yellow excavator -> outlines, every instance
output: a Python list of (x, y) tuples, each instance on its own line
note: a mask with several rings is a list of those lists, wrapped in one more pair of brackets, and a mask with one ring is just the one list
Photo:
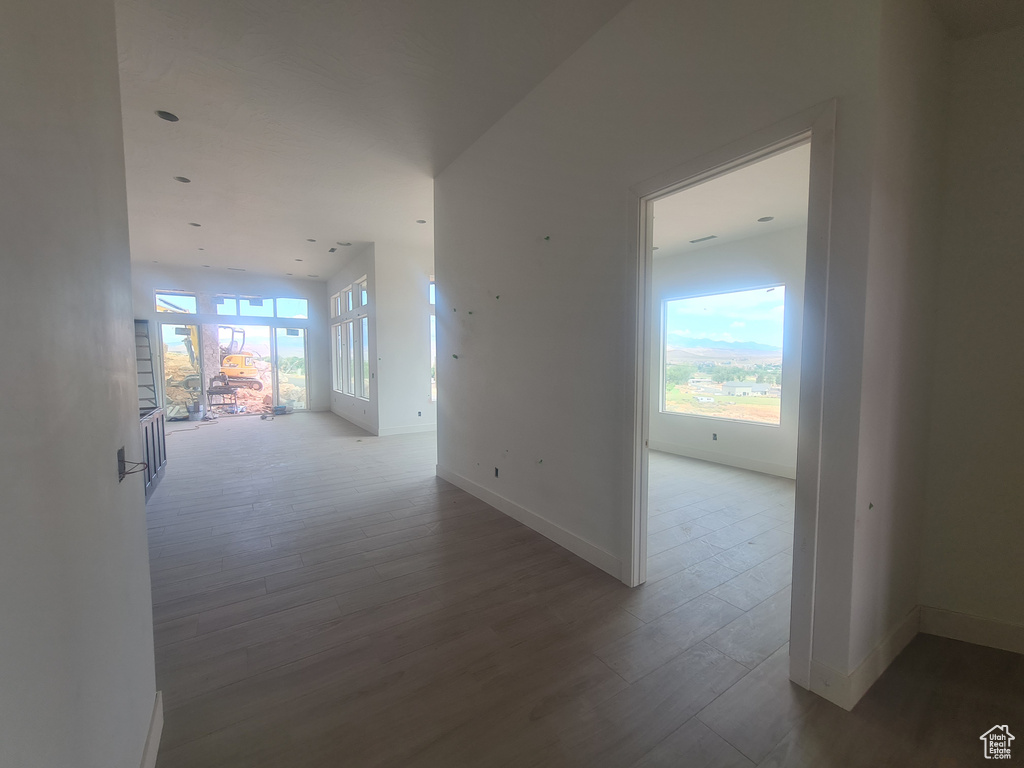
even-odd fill
[[(245, 329), (228, 326), (219, 326), (219, 330), (231, 331), (230, 340), (226, 343), (220, 343), (220, 370), (211, 380), (211, 386), (243, 387), (257, 391), (263, 390), (263, 384), (259, 377), (259, 370), (255, 365), (255, 360), (252, 354), (245, 351)], [(175, 329), (176, 333), (185, 337), (183, 342), (193, 366), (198, 368), (199, 348), (198, 326), (193, 325)]]
[(220, 344), (221, 365), (220, 372), (211, 381), (211, 385), (221, 384), (221, 386), (244, 387), (257, 391), (263, 390), (263, 384), (259, 377), (259, 370), (255, 365), (253, 354), (245, 352), (245, 331), (241, 328), (226, 326), (219, 326), (220, 330), (230, 330), (231, 336), (227, 344)]

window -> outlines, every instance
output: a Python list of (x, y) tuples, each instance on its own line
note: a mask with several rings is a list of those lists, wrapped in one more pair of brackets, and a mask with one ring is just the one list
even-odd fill
[(195, 294), (165, 291), (156, 291), (155, 296), (156, 312), (161, 312), (183, 314), (197, 314), (197, 299)]
[(437, 398), (436, 369), (436, 292), (434, 279), (430, 279), (428, 297), (430, 308), (429, 324), (430, 338), (430, 402), (436, 402)]
[(306, 299), (284, 298), (276, 298), (277, 317), (281, 318), (296, 319), (308, 319), (308, 302)]
[(695, 415), (775, 425), (781, 424), (783, 333), (785, 309), (785, 285), (671, 300), (663, 305), (663, 412)]
[(238, 315), (237, 300), (234, 296), (217, 296), (213, 299), (217, 315), (230, 316)]
[(340, 321), (333, 324), (335, 365), (334, 374), (334, 389), (338, 392), (369, 400), (371, 390), (369, 317), (356, 302), (366, 302), (366, 277), (360, 281), (347, 287), (338, 294), (331, 297), (331, 312)]
[(239, 315), (245, 316), (274, 317), (274, 299), (254, 297), (241, 297), (239, 300)]
[(331, 327), (331, 330), (334, 335), (334, 388), (340, 392), (345, 391), (345, 342), (340, 325)]
[(364, 398), (369, 398), (370, 394), (370, 370), (369, 347), (369, 338), (368, 317), (364, 315), (360, 320), (360, 329), (359, 333), (361, 344), (360, 366), (361, 372), (360, 382), (361, 384), (359, 395)]
[(355, 384), (356, 380), (357, 354), (357, 346), (354, 334), (354, 324), (351, 320), (343, 323), (343, 334), (345, 338), (345, 345), (347, 354), (346, 363), (345, 390), (346, 394), (356, 394)]

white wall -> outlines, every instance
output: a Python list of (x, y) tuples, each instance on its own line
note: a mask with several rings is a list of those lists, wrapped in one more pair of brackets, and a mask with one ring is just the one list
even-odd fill
[[(171, 315), (156, 312), (154, 295), (157, 290), (177, 290), (210, 295), (221, 294), (243, 294), (268, 297), (306, 298), (308, 302), (309, 319), (247, 318), (210, 315), (198, 320), (210, 324), (246, 324), (307, 329), (308, 400), (309, 410), (327, 410), (330, 406), (331, 369), (327, 290), (326, 282), (207, 270), (200, 271), (170, 266), (135, 262), (132, 266), (132, 283), (135, 318), (149, 319), (152, 339), (158, 339), (158, 323), (171, 321)], [(160, 344), (156, 342), (153, 349), (156, 355)]]
[(1024, 356), (1021, 349), (1021, 309), (1024, 292), (1024, 262), (1021, 258), (1024, 229), (1020, 208), (1024, 195), (1024, 28), (958, 42), (954, 48), (949, 137), (945, 155), (946, 190), (934, 322), (933, 366), (928, 380), (933, 394), (927, 533), (921, 592), (923, 604), (1004, 623), (1016, 624), (1018, 639), (1024, 630), (1024, 559), (1020, 550), (1024, 535), (1024, 484), (1020, 480), (1024, 459), (1024, 411), (1016, 398), (1017, 382), (1024, 381)]
[[(653, 270), (652, 345), (650, 448), (792, 478), (795, 478), (804, 279), (807, 233), (805, 226), (702, 249), (695, 253), (656, 253)], [(781, 283), (786, 287), (786, 314), (784, 324), (783, 394), (780, 425), (769, 425), (661, 411), (663, 342), (661, 313), (665, 301), (682, 297), (735, 291)]]
[(527, 511), (539, 527), (571, 537), (608, 567), (629, 558), (632, 499), (633, 379), (636, 268), (630, 187), (835, 97), (839, 100), (831, 229), (827, 347), (821, 461), (819, 561), (826, 564), (816, 583), (815, 658), (842, 671), (848, 667), (859, 419), (879, 36), (879, 3), (859, 0), (718, 3), (638, 0), (626, 8), (438, 177), (435, 194), (436, 269), (439, 286), (439, 473)]
[(5, 106), (0, 125), (0, 230), (4, 237), (0, 302), (4, 413), (0, 439), (0, 624), (0, 766), (41, 768), (135, 768), (140, 764), (155, 697), (151, 599), (142, 475), (117, 480), (116, 450), (125, 445), (129, 459), (141, 459), (135, 377), (128, 233), (113, 2), (39, 1), (0, 5), (0, 99)]
[[(378, 434), (379, 426), (378, 344), (377, 333), (377, 282), (374, 269), (374, 245), (370, 243), (352, 254), (340, 271), (327, 281), (327, 296), (329, 297), (339, 293), (363, 278), (367, 278), (368, 305), (366, 311), (370, 333), (369, 347), (370, 357), (370, 394), (366, 400), (334, 388), (333, 367), (330, 378), (331, 396), (331, 411), (373, 434)], [(332, 366), (335, 359), (333, 328), (329, 328)], [(335, 323), (338, 319), (329, 319), (329, 323)]]
[(430, 251), (384, 240), (376, 243), (375, 273), (377, 277), (379, 310), (377, 325), (380, 343), (379, 349), (380, 434), (385, 435), (434, 430), (436, 426), (436, 403), (430, 401), (429, 281), (433, 271), (433, 255)]
[(363, 275), (370, 275), (373, 298), (369, 312), (371, 332), (371, 398), (369, 402), (335, 392), (333, 410), (337, 413), (380, 436), (435, 430), (437, 406), (430, 398), (429, 282), (433, 271), (433, 255), (430, 251), (397, 241), (381, 240), (354, 256), (328, 283), (331, 295)]
[(931, 370), (929, 355), (932, 283), (939, 243), (938, 224), (941, 155), (944, 132), (948, 42), (942, 27), (926, 4), (917, 0), (888, 0), (884, 6), (876, 149), (874, 159), (864, 351), (854, 546), (849, 669), (856, 670), (887, 635), (908, 621), (919, 600), (918, 581), (923, 519), (929, 418), (927, 393)]

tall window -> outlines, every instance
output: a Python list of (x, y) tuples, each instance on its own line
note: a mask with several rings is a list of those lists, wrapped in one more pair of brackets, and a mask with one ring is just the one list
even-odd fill
[(364, 277), (331, 297), (331, 313), (336, 322), (332, 325), (334, 362), (334, 389), (345, 394), (365, 399), (370, 398), (370, 338), (369, 319), (365, 308), (368, 303), (368, 279)]
[(436, 364), (436, 286), (432, 275), (431, 276), (428, 293), (430, 312), (429, 321), (430, 343), (430, 401), (434, 403), (437, 399)]
[(785, 309), (785, 286), (778, 286), (665, 301), (663, 309), (663, 412), (685, 414), (777, 425), (781, 423), (783, 332)]

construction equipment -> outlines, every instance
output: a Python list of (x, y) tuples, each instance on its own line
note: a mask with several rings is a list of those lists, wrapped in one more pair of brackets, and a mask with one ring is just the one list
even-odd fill
[[(220, 343), (220, 371), (211, 378), (211, 386), (223, 386), (261, 391), (264, 383), (259, 378), (260, 371), (255, 365), (255, 358), (253, 354), (245, 351), (245, 329), (228, 326), (219, 326), (219, 330), (227, 330), (231, 332), (230, 340), (226, 343)], [(183, 342), (193, 366), (198, 368), (198, 356), (199, 345), (198, 326), (193, 325), (176, 329), (176, 333), (185, 336)], [(200, 388), (197, 375), (196, 382), (183, 383), (188, 388)]]
[(260, 371), (255, 365), (254, 355), (245, 351), (245, 329), (226, 326), (219, 326), (219, 330), (230, 330), (231, 336), (227, 344), (220, 343), (221, 365), (219, 374), (211, 379), (211, 386), (219, 381), (223, 386), (244, 387), (260, 392), (263, 388), (263, 384), (259, 377)]

